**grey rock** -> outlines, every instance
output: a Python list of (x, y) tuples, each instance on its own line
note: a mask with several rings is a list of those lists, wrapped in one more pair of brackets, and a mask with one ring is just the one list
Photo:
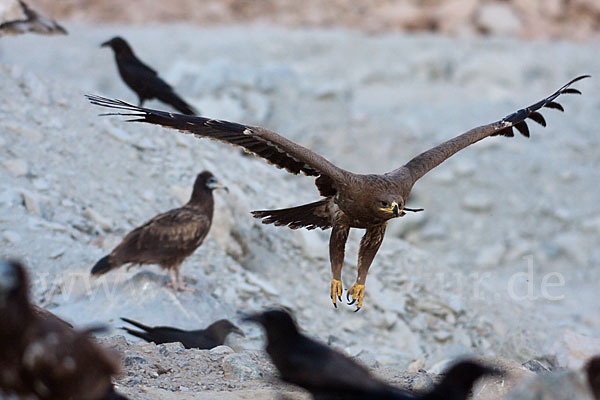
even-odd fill
[(5, 160), (2, 164), (8, 170), (14, 175), (18, 177), (25, 176), (29, 170), (29, 166), (27, 161), (23, 159), (13, 159), (9, 160)]
[(240, 353), (227, 355), (223, 360), (223, 367), (226, 377), (233, 378), (240, 381), (245, 381), (257, 379), (261, 377), (260, 365), (246, 352)]

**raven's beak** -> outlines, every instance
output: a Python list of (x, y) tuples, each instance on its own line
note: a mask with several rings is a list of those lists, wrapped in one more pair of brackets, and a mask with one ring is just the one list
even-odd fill
[(234, 333), (235, 333), (243, 337), (245, 337), (245, 333), (239, 328), (240, 327), (234, 326), (231, 332)]
[(380, 210), (390, 213), (394, 215), (394, 217), (398, 217), (399, 216), (401, 211), (400, 211), (398, 203), (394, 201), (389, 208), (380, 208)]
[(111, 41), (109, 40), (110, 41), (103, 42), (100, 47), (110, 47), (111, 45)]

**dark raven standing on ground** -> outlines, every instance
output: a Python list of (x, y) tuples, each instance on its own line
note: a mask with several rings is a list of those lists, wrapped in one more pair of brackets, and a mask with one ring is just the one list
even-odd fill
[(154, 327), (150, 327), (133, 320), (125, 318), (120, 319), (143, 330), (139, 331), (124, 327), (120, 328), (132, 335), (157, 344), (178, 342), (182, 343), (185, 348), (210, 349), (223, 344), (229, 333), (236, 333), (244, 337), (243, 331), (228, 320), (224, 319), (217, 321), (213, 323), (205, 329), (187, 331), (172, 327), (162, 326)]
[(7, 21), (0, 23), (0, 37), (6, 34), (15, 35), (30, 32), (49, 35), (58, 34), (66, 35), (67, 33), (66, 29), (64, 28), (55, 21), (42, 15), (28, 6), (23, 0), (17, 0), (20, 6), (24, 17), (20, 19)]
[(182, 113), (188, 115), (195, 115), (199, 113), (190, 105), (183, 100), (174, 92), (173, 88), (158, 76), (157, 72), (138, 59), (129, 45), (125, 40), (120, 37), (115, 37), (108, 41), (101, 44), (102, 47), (111, 47), (114, 52), (116, 61), (120, 75), (125, 82), (139, 96), (139, 106), (143, 105), (144, 101), (155, 98), (165, 103), (170, 105)]
[(299, 386), (309, 391), (317, 400), (382, 400), (387, 399), (406, 400), (410, 399), (431, 400), (463, 400), (467, 398), (474, 383), (483, 376), (499, 373), (492, 369), (471, 361), (462, 361), (453, 366), (438, 385), (429, 392), (422, 395), (417, 395), (390, 385), (372, 376), (366, 368), (344, 355), (300, 333), (296, 324), (289, 314), (281, 310), (271, 310), (250, 316), (247, 320), (258, 322), (264, 327), (267, 337), (266, 350), (280, 374), (282, 380)]
[(125, 399), (115, 392), (110, 378), (120, 372), (120, 358), (111, 351), (103, 348), (91, 339), (90, 333), (97, 330), (87, 330), (79, 331), (72, 328), (64, 321), (42, 309), (32, 307), (29, 299), (27, 274), (24, 267), (18, 262), (0, 259), (0, 313), (2, 320), (0, 324), (0, 394), (16, 395), (20, 398), (34, 398), (42, 400), (108, 400)]
[(137, 264), (158, 264), (169, 271), (171, 281), (170, 285), (176, 290), (186, 290), (179, 269), (183, 261), (195, 251), (202, 243), (208, 233), (212, 223), (214, 204), (212, 191), (219, 188), (228, 189), (217, 181), (211, 172), (205, 171), (197, 176), (190, 200), (182, 207), (171, 210), (156, 216), (141, 226), (128, 233), (118, 246), (108, 255), (100, 259), (91, 270), (91, 275), (101, 275), (128, 263)]

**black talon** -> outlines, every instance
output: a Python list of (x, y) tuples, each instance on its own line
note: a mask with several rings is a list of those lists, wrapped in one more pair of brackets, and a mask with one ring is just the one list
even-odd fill
[(336, 308), (337, 310), (337, 304), (335, 303), (333, 303), (335, 309)]
[(341, 303), (342, 301), (342, 299), (340, 295), (338, 295), (338, 298)]
[(357, 312), (362, 308), (357, 306), (357, 309), (353, 312)]
[(358, 299), (353, 299), (352, 302), (349, 302), (348, 305), (353, 305), (357, 300)]

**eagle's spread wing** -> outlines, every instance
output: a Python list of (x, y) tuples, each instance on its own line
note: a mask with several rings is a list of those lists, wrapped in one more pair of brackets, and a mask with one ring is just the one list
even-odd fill
[(555, 101), (561, 94), (582, 94), (578, 89), (569, 88), (573, 83), (590, 76), (584, 75), (572, 80), (551, 95), (530, 106), (515, 112), (496, 122), (475, 128), (443, 143), (415, 157), (402, 167), (389, 174), (406, 176), (407, 172), (414, 183), (428, 172), (453, 155), (464, 148), (489, 136), (501, 135), (508, 137), (514, 137), (514, 127), (526, 138), (530, 135), (526, 120), (530, 119), (545, 127), (546, 121), (538, 110), (544, 107), (564, 111), (563, 107)]
[(202, 242), (210, 229), (211, 217), (184, 207), (175, 209), (159, 215), (129, 233), (110, 255), (123, 263), (131, 262), (136, 263), (158, 263), (162, 260), (174, 257), (178, 258), (185, 257), (193, 252)]
[[(345, 172), (318, 154), (272, 131), (259, 127), (254, 127), (236, 123), (193, 116), (187, 116), (135, 106), (122, 101), (109, 99), (97, 96), (87, 96), (91, 103), (105, 107), (129, 111), (128, 113), (115, 113), (121, 115), (137, 117), (131, 121), (152, 123), (175, 129), (201, 137), (205, 137), (243, 147), (247, 151), (263, 158), (268, 162), (293, 174), (303, 173), (309, 176), (325, 176), (336, 182), (342, 181)], [(322, 183), (326, 190), (331, 190), (332, 182), (320, 180), (317, 184)]]

